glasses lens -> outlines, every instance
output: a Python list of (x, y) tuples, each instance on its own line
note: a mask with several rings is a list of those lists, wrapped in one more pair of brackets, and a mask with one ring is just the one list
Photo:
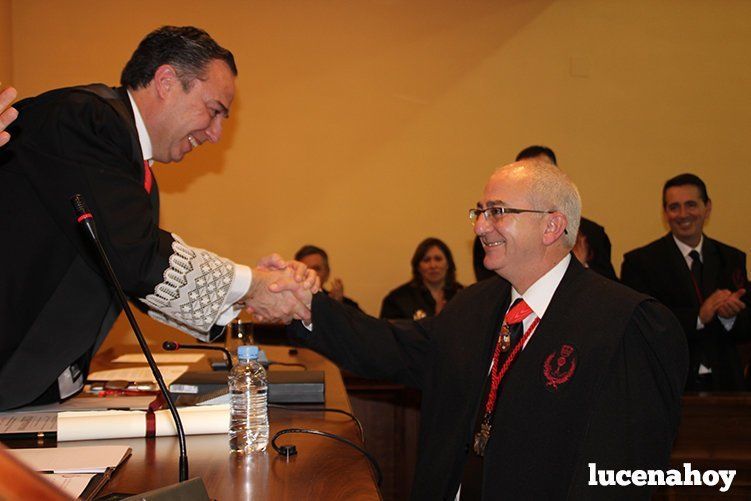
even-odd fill
[(476, 221), (479, 215), (480, 210), (474, 209), (470, 209), (469, 212), (469, 220), (473, 225)]
[(489, 215), (492, 219), (495, 222), (499, 222), (504, 214), (505, 214), (505, 211), (503, 207), (493, 207), (488, 209), (489, 213)]

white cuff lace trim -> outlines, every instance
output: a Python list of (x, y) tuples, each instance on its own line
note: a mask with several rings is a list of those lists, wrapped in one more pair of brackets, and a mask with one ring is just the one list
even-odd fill
[(231, 261), (208, 251), (188, 246), (175, 234), (172, 246), (173, 252), (169, 259), (169, 267), (164, 273), (164, 281), (156, 286), (154, 292), (141, 299), (150, 308), (149, 315), (155, 319), (185, 332), (201, 340), (208, 340), (210, 330), (220, 316), (226, 309), (226, 304), (235, 274), (236, 265)]

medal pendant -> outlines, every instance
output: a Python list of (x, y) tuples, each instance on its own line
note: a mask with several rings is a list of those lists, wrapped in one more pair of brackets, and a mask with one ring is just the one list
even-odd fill
[(485, 420), (483, 420), (480, 430), (475, 434), (473, 448), (475, 453), (479, 456), (484, 456), (484, 451), (490, 436), (491, 425)]
[(500, 343), (500, 348), (501, 352), (508, 352), (511, 346), (511, 336), (508, 327), (505, 323), (501, 328)]

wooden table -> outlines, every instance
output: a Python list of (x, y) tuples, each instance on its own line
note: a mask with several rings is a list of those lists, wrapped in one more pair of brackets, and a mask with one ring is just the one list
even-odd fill
[[(222, 500), (244, 499), (273, 500), (292, 500), (381, 499), (368, 461), (359, 452), (337, 441), (313, 435), (288, 434), (280, 438), (279, 444), (296, 444), (298, 454), (288, 459), (280, 456), (269, 446), (265, 453), (247, 456), (238, 456), (230, 453), (227, 434), (187, 436), (187, 446), (191, 478), (202, 477), (211, 498)], [(138, 438), (110, 440), (99, 440), (59, 443), (59, 447), (88, 445), (119, 444), (131, 446), (133, 452), (128, 461), (121, 466), (100, 494), (117, 493), (140, 493), (178, 482), (178, 442), (176, 437), (160, 437), (155, 439)], [(340, 435), (356, 443), (361, 444), (356, 427), (351, 419), (341, 414), (318, 412), (296, 412), (291, 410), (271, 408), (270, 413), (270, 437), (283, 428), (312, 428)], [(297, 355), (290, 355), (287, 346), (262, 347), (270, 360), (302, 363), (310, 370), (324, 370), (326, 386), (326, 406), (351, 411), (349, 401), (338, 369), (323, 357), (305, 349), (299, 349)], [(117, 353), (110, 349), (98, 355), (92, 369), (104, 368)], [(7, 441), (10, 447), (17, 445)]]

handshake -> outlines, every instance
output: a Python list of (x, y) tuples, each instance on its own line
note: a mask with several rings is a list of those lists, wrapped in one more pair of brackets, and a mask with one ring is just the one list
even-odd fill
[(236, 303), (254, 315), (257, 320), (272, 323), (288, 323), (295, 319), (309, 323), (311, 319), (311, 310), (312, 295), (321, 290), (320, 280), (316, 272), (299, 261), (285, 261), (278, 254), (273, 254), (267, 257), (262, 258), (254, 269), (250, 288), (244, 296)]

